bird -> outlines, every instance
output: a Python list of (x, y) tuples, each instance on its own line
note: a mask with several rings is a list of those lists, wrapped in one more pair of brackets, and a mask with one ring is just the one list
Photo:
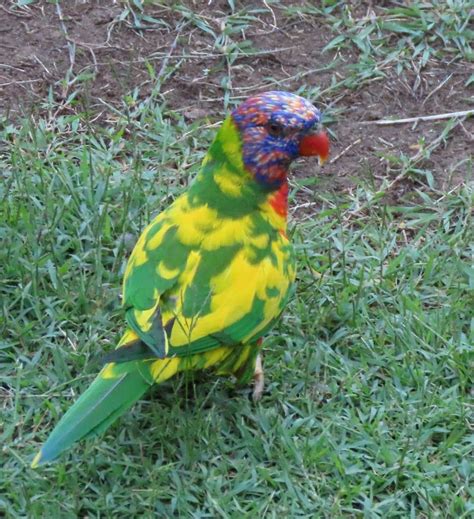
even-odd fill
[(295, 280), (295, 254), (287, 233), (288, 185), (289, 166), (298, 157), (317, 156), (321, 164), (328, 159), (330, 145), (329, 138), (321, 123), (322, 113), (310, 101), (291, 92), (269, 91), (250, 96), (227, 115), (213, 140), (198, 172), (189, 188), (153, 219), (140, 236), (128, 260), (123, 281), (123, 309), (126, 326), (122, 337), (115, 349), (105, 355), (103, 367), (91, 384), (60, 420), (32, 461), (33, 468), (53, 460), (79, 440), (102, 433), (153, 385), (161, 383), (179, 372), (211, 369), (218, 375), (234, 375), (242, 385), (254, 381), (253, 400), (260, 400), (264, 387), (262, 352), (263, 338), (279, 318), (290, 297)]

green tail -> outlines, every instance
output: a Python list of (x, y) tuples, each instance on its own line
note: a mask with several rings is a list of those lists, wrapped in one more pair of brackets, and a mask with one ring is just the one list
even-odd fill
[[(203, 369), (213, 366), (220, 374), (235, 372), (239, 378), (245, 377), (250, 367), (253, 374), (258, 349), (251, 345), (246, 345), (240, 348), (225, 346), (187, 357), (172, 357), (124, 361), (124, 355), (117, 355), (118, 362), (109, 362), (102, 370), (86, 391), (73, 405), (59, 422), (31, 464), (32, 468), (53, 460), (74, 443), (84, 438), (104, 432), (109, 426), (141, 397), (151, 385), (160, 383), (174, 376), (177, 372)], [(129, 348), (126, 353), (132, 358), (141, 357), (140, 351)]]
[(86, 391), (73, 405), (61, 419), (31, 464), (32, 468), (53, 460), (75, 442), (86, 437), (101, 433), (141, 397), (153, 382), (148, 368), (150, 363), (136, 362), (128, 362), (120, 365), (110, 364), (104, 368)]

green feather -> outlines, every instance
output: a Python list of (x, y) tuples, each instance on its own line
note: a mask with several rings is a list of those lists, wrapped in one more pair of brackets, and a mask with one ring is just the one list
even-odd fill
[(101, 433), (140, 398), (153, 382), (145, 376), (143, 363), (128, 363), (122, 365), (115, 378), (102, 378), (101, 373), (86, 391), (67, 412), (59, 422), (32, 462), (33, 468), (44, 463), (51, 461), (77, 441), (88, 436)]
[(183, 308), (182, 312), (185, 317), (193, 318), (204, 315), (210, 312), (212, 296), (211, 279), (224, 271), (241, 248), (240, 244), (225, 246), (213, 251), (201, 251), (201, 255), (202, 259), (193, 279), (193, 283), (188, 287), (184, 294)]
[(138, 340), (134, 342), (120, 347), (108, 353), (101, 358), (100, 361), (102, 365), (113, 362), (116, 363), (121, 363), (139, 360), (149, 360), (157, 357), (149, 347), (141, 340)]

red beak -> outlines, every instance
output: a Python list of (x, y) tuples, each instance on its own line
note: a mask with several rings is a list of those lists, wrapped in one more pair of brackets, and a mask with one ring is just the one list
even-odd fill
[(327, 160), (329, 156), (330, 142), (327, 133), (323, 131), (316, 133), (311, 133), (303, 137), (300, 142), (299, 148), (299, 152), (300, 156), (318, 156), (320, 164), (322, 164)]

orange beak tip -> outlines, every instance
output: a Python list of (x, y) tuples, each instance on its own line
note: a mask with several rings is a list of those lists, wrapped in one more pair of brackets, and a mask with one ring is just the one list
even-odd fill
[(299, 152), (301, 156), (318, 156), (320, 165), (326, 162), (329, 156), (330, 143), (329, 138), (326, 132), (322, 131), (317, 133), (307, 135), (301, 139), (299, 148)]

